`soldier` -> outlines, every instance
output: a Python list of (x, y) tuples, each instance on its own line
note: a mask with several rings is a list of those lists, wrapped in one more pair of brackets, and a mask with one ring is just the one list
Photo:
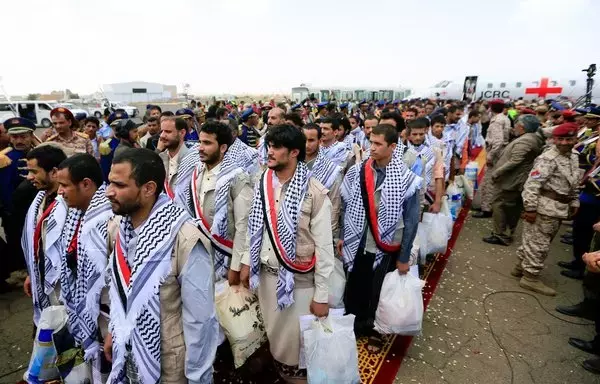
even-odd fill
[(481, 195), (481, 211), (472, 215), (476, 218), (487, 218), (492, 216), (493, 183), (491, 179), (495, 164), (497, 163), (504, 148), (508, 144), (511, 127), (510, 120), (503, 113), (505, 105), (503, 100), (497, 99), (489, 102), (492, 113), (492, 116), (485, 140), (487, 156), (486, 161), (486, 171), (480, 187)]
[(579, 177), (578, 160), (577, 154), (573, 153), (572, 149), (576, 142), (577, 125), (573, 123), (566, 123), (555, 128), (553, 132), (554, 145), (536, 159), (534, 166), (524, 186), (523, 195), (524, 212), (522, 216), (525, 221), (523, 232), (522, 244), (517, 251), (518, 260), (511, 273), (514, 277), (522, 277), (519, 284), (522, 288), (553, 297), (557, 292), (543, 283), (539, 277), (551, 243), (559, 228), (562, 220), (575, 215), (579, 206), (579, 202), (577, 193)]
[[(513, 235), (523, 208), (523, 202), (521, 196), (524, 184), (527, 179), (535, 160), (541, 153), (546, 140), (540, 128), (540, 121), (533, 115), (523, 115), (518, 117), (513, 131), (518, 138), (510, 143), (503, 152), (491, 176), (495, 191), (493, 202), (493, 212), (494, 229), (491, 235), (482, 240), (487, 243), (508, 246), (513, 242)], [(508, 228), (509, 234), (505, 235)]]
[(63, 107), (57, 107), (50, 112), (52, 123), (56, 133), (50, 136), (44, 141), (60, 143), (61, 147), (67, 156), (70, 156), (76, 153), (87, 153), (93, 156), (94, 152), (92, 144), (87, 135), (77, 130), (79, 126), (79, 122), (76, 120), (71, 111)]
[(99, 145), (100, 159), (100, 163), (102, 170), (105, 183), (108, 181), (108, 176), (116, 148), (118, 147), (120, 140), (114, 136), (114, 126), (122, 120), (129, 119), (128, 114), (124, 111), (117, 111), (112, 113), (107, 117), (106, 122), (107, 126), (110, 128), (110, 132), (105, 132), (104, 137), (109, 137)]
[(175, 114), (178, 118), (182, 118), (186, 121), (188, 128), (184, 140), (187, 143), (198, 143), (199, 137), (197, 128), (195, 124), (194, 114), (192, 110), (185, 108), (177, 110)]
[(10, 146), (0, 152), (0, 213), (7, 243), (6, 255), (5, 264), (0, 272), (0, 293), (10, 289), (5, 281), (12, 271), (25, 268), (24, 259), (20, 242), (26, 210), (25, 206), (29, 206), (37, 191), (26, 181), (17, 195), (17, 189), (27, 176), (26, 155), (33, 147), (33, 133), (36, 125), (31, 121), (23, 118), (12, 118), (3, 123), (9, 135)]

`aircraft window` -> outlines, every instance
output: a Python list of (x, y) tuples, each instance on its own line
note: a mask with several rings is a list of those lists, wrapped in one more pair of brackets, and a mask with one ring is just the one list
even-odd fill
[(493, 88), (493, 84), (492, 83), (488, 83), (487, 86), (488, 90), (489, 89)]
[(553, 86), (557, 86), (557, 82), (555, 81), (550, 81), (550, 84)]
[(574, 86), (576, 85), (576, 81), (574, 80), (570, 80), (569, 82), (570, 86)]
[(506, 87), (506, 83), (505, 82), (501, 82), (500, 85), (501, 88), (505, 88)]
[(522, 85), (522, 83), (521, 82), (517, 82), (516, 84), (516, 88), (520, 88)]

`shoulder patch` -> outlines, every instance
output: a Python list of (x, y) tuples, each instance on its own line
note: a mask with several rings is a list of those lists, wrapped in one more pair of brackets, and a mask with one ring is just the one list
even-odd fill
[(534, 179), (537, 179), (541, 177), (541, 172), (540, 174), (539, 170), (536, 169), (532, 171), (529, 176)]
[(56, 134), (54, 134), (47, 138), (46, 141), (51, 141), (55, 139), (59, 136), (57, 132)]

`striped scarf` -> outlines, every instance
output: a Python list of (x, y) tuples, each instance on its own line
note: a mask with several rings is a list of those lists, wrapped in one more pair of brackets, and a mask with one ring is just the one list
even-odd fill
[[(110, 279), (109, 292), (111, 305), (110, 328), (113, 341), (113, 361), (111, 373), (107, 383), (126, 383), (126, 360), (130, 357), (137, 370), (141, 383), (156, 383), (160, 381), (161, 371), (161, 318), (160, 287), (171, 271), (173, 250), (179, 229), (190, 218), (183, 209), (177, 206), (165, 195), (161, 194), (155, 204), (147, 220), (137, 229), (138, 237), (135, 249), (127, 249), (134, 233), (130, 215), (122, 218), (114, 248), (109, 260), (108, 275)], [(131, 345), (131, 354), (128, 358), (127, 345)]]
[(449, 177), (452, 157), (453, 155), (452, 149), (454, 145), (453, 135), (447, 135), (445, 132), (440, 140), (432, 134), (431, 129), (426, 136), (426, 144), (433, 148), (437, 147), (441, 150), (444, 162), (445, 176), (445, 180), (447, 181)]
[(347, 159), (348, 154), (348, 150), (345, 143), (336, 141), (336, 142), (328, 147), (320, 145), (320, 152), (321, 152), (335, 164), (339, 166), (343, 164)]
[[(274, 171), (269, 169), (264, 172), (255, 187), (254, 197), (248, 220), (250, 245), (250, 260), (251, 264), (250, 277), (250, 287), (254, 290), (258, 287), (261, 262), (260, 257), (265, 230), (269, 233), (270, 238), (275, 236), (278, 246), (273, 248), (280, 262), (276, 291), (278, 307), (281, 311), (294, 303), (293, 293), (294, 287), (294, 274), (285, 263), (294, 264), (296, 257), (296, 239), (301, 205), (308, 187), (309, 175), (308, 169), (303, 162), (298, 162), (295, 172), (285, 193), (280, 199), (281, 203), (278, 212), (272, 212), (274, 187), (268, 188), (276, 177)], [(272, 220), (276, 214), (276, 220)]]
[(259, 168), (258, 160), (259, 154), (257, 150), (243, 143), (240, 139), (236, 138), (233, 143), (228, 149), (227, 151), (237, 164), (247, 172), (251, 174), (258, 172)]
[(341, 141), (345, 144), (346, 148), (346, 150), (351, 151), (353, 148), (353, 146), (356, 141), (355, 137), (353, 135), (349, 134), (343, 139), (345, 140)]
[[(385, 179), (380, 187), (381, 197), (377, 212), (377, 223), (370, 223), (377, 226), (381, 241), (386, 244), (392, 244), (396, 229), (402, 217), (404, 200), (418, 191), (422, 181), (421, 177), (417, 176), (407, 168), (399, 156), (392, 156), (392, 159), (385, 169)], [(368, 164), (368, 160), (362, 163), (352, 166), (346, 175), (342, 187), (341, 193), (346, 209), (344, 220), (343, 245), (342, 253), (344, 264), (348, 271), (352, 271), (355, 257), (366, 227), (366, 213), (363, 201), (360, 176), (361, 169)], [(385, 253), (378, 248), (376, 254), (373, 266), (373, 270), (379, 266)], [(367, 167), (364, 172), (374, 172), (373, 168)], [(376, 191), (368, 191), (369, 195)]]
[(368, 141), (366, 138), (366, 136), (360, 126), (358, 126), (350, 132), (350, 135), (354, 137), (354, 143), (360, 144), (361, 148), (361, 149), (365, 150), (365, 139), (368, 143)]
[(50, 306), (50, 300), (49, 296), (53, 291), (56, 283), (59, 279), (60, 271), (61, 256), (63, 251), (63, 245), (61, 238), (67, 215), (67, 207), (62, 197), (57, 196), (53, 207), (49, 215), (45, 220), (45, 245), (44, 249), (38, 252), (44, 256), (44, 282), (43, 287), (40, 281), (40, 272), (37, 257), (34, 253), (36, 247), (34, 243), (34, 234), (42, 203), (46, 195), (46, 191), (39, 191), (30, 206), (26, 217), (24, 229), (21, 240), (23, 251), (31, 281), (34, 317), (34, 322), (37, 326), (42, 310)]
[[(105, 197), (106, 186), (102, 185), (94, 194), (87, 210), (83, 213), (75, 209), (69, 209), (69, 214), (65, 226), (63, 243), (66, 251), (63, 255), (61, 265), (61, 300), (64, 304), (68, 315), (69, 327), (78, 344), (83, 347), (86, 360), (94, 359), (100, 351), (100, 346), (97, 339), (98, 329), (98, 321), (101, 290), (105, 285), (105, 274), (108, 250), (106, 241), (108, 220), (113, 216), (110, 201)], [(76, 269), (68, 265), (68, 251), (77, 231), (77, 242), (76, 255), (72, 255), (76, 261)]]
[(334, 183), (338, 176), (341, 170), (339, 166), (337, 166), (331, 161), (319, 150), (319, 151), (309, 175), (309, 177), (313, 177), (319, 181), (325, 188), (330, 189)]
[(433, 175), (433, 168), (435, 161), (435, 155), (433, 151), (429, 146), (425, 144), (421, 144), (420, 146), (415, 146), (409, 142), (407, 152), (415, 156), (415, 158), (421, 160), (424, 167), (423, 172), (416, 174), (419, 176), (423, 177), (423, 182), (422, 189), (424, 190), (430, 183), (432, 179)]

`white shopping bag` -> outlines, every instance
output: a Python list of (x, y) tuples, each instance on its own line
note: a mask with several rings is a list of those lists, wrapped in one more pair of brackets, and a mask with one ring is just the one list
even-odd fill
[(358, 354), (356, 340), (354, 332), (354, 314), (340, 317), (329, 317), (313, 321), (310, 329), (304, 332), (303, 336), (306, 350), (307, 372), (308, 383), (315, 384), (350, 384), (361, 383), (358, 367)]
[(419, 243), (419, 251), (422, 258), (429, 254), (442, 253), (446, 251), (448, 241), (451, 236), (452, 220), (451, 218), (443, 214), (424, 213), (422, 220), (418, 227), (417, 236)]
[(386, 274), (382, 287), (374, 324), (374, 328), (378, 333), (383, 334), (417, 335), (421, 332), (424, 307), (423, 306), (422, 289), (425, 283), (424, 281), (410, 274), (400, 275), (397, 271), (393, 271)]
[(258, 297), (244, 287), (240, 285), (238, 286), (227, 286), (225, 290), (215, 297), (216, 309), (220, 324), (230, 344), (234, 359), (235, 368), (239, 368), (266, 340), (266, 334), (258, 302)]
[(468, 179), (465, 175), (459, 175), (455, 177), (455, 181), (457, 184), (457, 186), (463, 190), (464, 194), (468, 199), (472, 200), (474, 196), (474, 187), (472, 181)]
[[(308, 315), (303, 315), (299, 316), (300, 336), (299, 361), (298, 365), (300, 369), (306, 369), (306, 358), (303, 333), (307, 330), (310, 329), (314, 321), (319, 320), (314, 315), (310, 314)], [(343, 317), (345, 311), (343, 308), (333, 309), (333, 308), (329, 310), (328, 317), (332, 318), (336, 318)]]
[(328, 302), (330, 308), (344, 308), (344, 297), (346, 282), (346, 277), (342, 261), (335, 257), (334, 262), (334, 268), (330, 276), (329, 281), (329, 298)]

